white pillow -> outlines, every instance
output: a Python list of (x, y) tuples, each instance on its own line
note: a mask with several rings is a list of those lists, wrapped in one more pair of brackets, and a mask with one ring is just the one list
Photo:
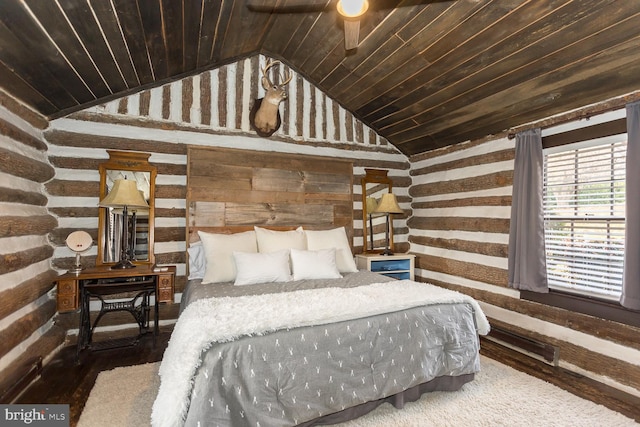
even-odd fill
[(233, 255), (235, 262), (237, 274), (234, 285), (248, 285), (261, 283), (278, 282), (284, 282), (292, 280), (289, 265), (289, 250), (281, 250), (276, 252), (264, 253), (256, 253), (234, 252)]
[(338, 269), (341, 273), (354, 272), (358, 271), (349, 243), (344, 226), (330, 230), (305, 230), (307, 241), (307, 250), (316, 250), (332, 248), (336, 248), (336, 261)]
[(233, 259), (233, 252), (245, 252), (256, 253), (257, 249), (256, 236), (255, 231), (250, 231), (233, 234), (217, 234), (198, 231), (203, 246), (206, 259), (206, 267), (202, 284), (234, 281), (236, 277), (235, 263)]
[(189, 274), (188, 279), (202, 279), (204, 276), (206, 268), (206, 259), (201, 241), (196, 241), (198, 242), (191, 243), (189, 248), (187, 250), (188, 254), (189, 268)]
[(291, 260), (293, 272), (293, 280), (314, 279), (322, 279), (343, 278), (338, 270), (336, 262), (336, 252), (335, 248), (331, 248), (315, 251), (302, 251), (294, 249), (291, 250)]
[(294, 248), (300, 250), (306, 250), (306, 240), (303, 228), (299, 226), (296, 230), (286, 231), (279, 231), (271, 230), (259, 227), (254, 227), (258, 246), (258, 252), (263, 253), (275, 252), (281, 250)]

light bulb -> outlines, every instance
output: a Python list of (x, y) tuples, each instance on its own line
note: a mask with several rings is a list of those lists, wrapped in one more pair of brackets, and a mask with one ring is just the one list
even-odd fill
[(339, 0), (337, 4), (337, 9), (340, 14), (346, 17), (357, 17), (363, 14), (367, 11), (368, 7), (368, 0)]

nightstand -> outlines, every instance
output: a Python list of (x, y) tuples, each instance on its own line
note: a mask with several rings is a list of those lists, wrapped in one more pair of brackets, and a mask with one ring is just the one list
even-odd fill
[(414, 271), (415, 255), (411, 254), (397, 254), (391, 255), (369, 254), (356, 254), (356, 262), (358, 269), (367, 270), (398, 279), (405, 279), (414, 280)]

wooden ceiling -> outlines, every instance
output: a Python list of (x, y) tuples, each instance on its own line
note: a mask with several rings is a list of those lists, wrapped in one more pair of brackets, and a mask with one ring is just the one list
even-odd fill
[(361, 23), (359, 48), (345, 52), (342, 22), (334, 8), (335, 0), (307, 0), (327, 7), (308, 11), (297, 6), (302, 0), (1, 0), (0, 5), (0, 86), (51, 119), (86, 107), (260, 53), (285, 62), (408, 155), (496, 133), (541, 118), (640, 89), (640, 0), (370, 0), (371, 6)]

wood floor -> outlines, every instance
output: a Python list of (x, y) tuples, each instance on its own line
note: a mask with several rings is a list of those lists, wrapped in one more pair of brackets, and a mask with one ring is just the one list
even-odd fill
[[(75, 364), (75, 347), (70, 345), (62, 349), (56, 357), (45, 365), (40, 378), (31, 385), (15, 403), (36, 404), (40, 403), (63, 404), (70, 404), (70, 426), (76, 426), (81, 412), (99, 373), (117, 367), (160, 361), (169, 340), (172, 327), (162, 327), (154, 348), (152, 335), (144, 336), (136, 347), (82, 353), (79, 364)], [(640, 399), (595, 382), (587, 378), (576, 375), (557, 367), (553, 367), (487, 340), (483, 338), (481, 353), (508, 365), (554, 384), (582, 397), (606, 406), (640, 422)], [(100, 336), (99, 340), (117, 338), (116, 336)]]
[[(144, 335), (136, 346), (111, 349), (92, 352), (86, 350), (80, 354), (79, 363), (76, 363), (76, 349), (73, 343), (65, 347), (50, 361), (43, 368), (41, 376), (19, 397), (15, 403), (23, 403), (36, 404), (40, 403), (59, 404), (69, 404), (70, 427), (76, 426), (87, 399), (98, 375), (102, 371), (110, 370), (117, 367), (156, 362), (161, 360), (169, 340), (173, 326), (168, 327), (161, 327), (155, 345), (152, 334)], [(97, 342), (105, 342), (122, 339), (124, 332), (109, 334), (100, 334), (93, 339)]]

